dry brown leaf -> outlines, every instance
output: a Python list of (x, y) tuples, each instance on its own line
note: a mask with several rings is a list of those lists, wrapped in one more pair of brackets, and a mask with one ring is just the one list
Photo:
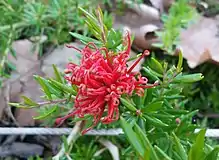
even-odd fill
[(150, 1), (155, 8), (159, 9), (162, 14), (165, 10), (166, 13), (170, 7), (175, 1), (176, 0), (150, 0)]
[(159, 27), (155, 25), (151, 24), (147, 24), (142, 26), (137, 29), (132, 29), (132, 32), (135, 36), (134, 43), (133, 41), (134, 46), (138, 49), (151, 49), (153, 48), (152, 44), (160, 42), (159, 41), (159, 40), (155, 35), (155, 31), (159, 30)]
[(162, 0), (163, 2), (163, 6), (165, 11), (169, 11), (168, 10), (175, 1), (176, 0)]
[[(141, 3), (143, 4), (136, 4), (135, 2), (127, 0), (123, 1), (128, 5), (129, 9), (130, 9), (136, 12), (140, 17), (141, 18), (145, 19), (149, 21), (152, 20), (150, 21), (158, 20), (160, 19), (160, 15), (159, 11), (155, 8), (148, 5)], [(138, 18), (137, 20), (139, 20)]]
[(4, 96), (2, 90), (0, 92), (0, 118), (2, 121), (3, 112), (4, 114), (4, 109), (6, 105), (6, 103), (4, 99)]
[(138, 4), (133, 4), (133, 2), (126, 1), (127, 5), (128, 3), (128, 8), (126, 8), (123, 15), (116, 15), (115, 17), (114, 28), (121, 29), (128, 28), (133, 35), (135, 35), (134, 46), (138, 49), (148, 49), (152, 47), (152, 43), (154, 43), (158, 41), (158, 40), (154, 35), (153, 37), (154, 31), (155, 31), (160, 28), (161, 25), (159, 12), (157, 9), (147, 5), (143, 4), (137, 5)]
[(215, 36), (218, 34), (218, 25), (216, 19), (210, 18), (200, 17), (200, 18), (197, 22), (190, 26), (187, 30), (183, 30), (181, 34), (181, 38), (180, 45), (182, 47), (183, 51), (183, 55), (186, 60), (187, 58), (187, 60), (189, 67), (194, 68), (200, 64), (206, 61), (211, 60), (218, 62), (219, 62), (219, 37)]

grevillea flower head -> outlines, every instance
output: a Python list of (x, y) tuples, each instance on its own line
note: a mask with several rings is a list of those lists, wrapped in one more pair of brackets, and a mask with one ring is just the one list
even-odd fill
[(149, 55), (149, 51), (145, 51), (129, 69), (127, 66), (127, 60), (128, 60), (131, 48), (131, 41), (130, 36), (128, 33), (125, 41), (127, 45), (127, 49), (121, 52), (116, 53), (110, 52), (105, 48), (97, 48), (94, 43), (89, 43), (81, 50), (78, 49), (72, 46), (68, 46), (77, 50), (82, 54), (82, 57), (80, 65), (77, 65), (73, 63), (69, 63), (65, 72), (67, 75), (65, 78), (68, 82), (78, 87), (78, 92), (76, 97), (74, 106), (75, 108), (73, 112), (64, 117), (56, 119), (56, 123), (60, 124), (61, 123), (68, 118), (75, 116), (82, 117), (87, 114), (93, 116), (93, 125), (89, 128), (83, 131), (82, 134), (93, 128), (100, 121), (105, 124), (118, 120), (119, 116), (119, 111), (118, 107), (120, 103), (119, 99), (122, 94), (126, 94), (131, 96), (134, 92), (140, 96), (144, 95), (144, 89), (152, 87), (158, 84), (156, 83), (152, 85), (147, 85), (148, 80), (146, 77), (142, 77), (139, 72), (132, 72), (133, 69), (139, 62), (144, 56)]

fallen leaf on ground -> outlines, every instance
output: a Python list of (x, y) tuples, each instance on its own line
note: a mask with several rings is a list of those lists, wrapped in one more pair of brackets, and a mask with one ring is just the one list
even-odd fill
[(155, 31), (161, 27), (162, 25), (160, 21), (160, 15), (159, 10), (155, 8), (145, 4), (135, 4), (134, 2), (126, 1), (124, 2), (127, 4), (127, 8), (124, 9), (124, 13), (115, 15), (114, 28), (123, 30), (127, 28), (135, 37), (133, 44), (134, 45), (136, 49), (148, 49), (152, 47), (152, 43), (156, 43), (158, 39), (154, 36), (154, 31)]
[(188, 29), (182, 31), (181, 36), (180, 47), (182, 47), (183, 51), (183, 57), (187, 60), (189, 67), (194, 68), (200, 64), (207, 61), (212, 60), (218, 62), (219, 62), (219, 37), (217, 36), (218, 32), (218, 20), (211, 18), (199, 17), (201, 18), (197, 20), (197, 22), (191, 25), (190, 25)]
[(176, 0), (150, 0), (150, 1), (155, 8), (159, 9), (161, 13), (165, 12), (163, 11), (168, 12), (168, 10), (170, 7), (175, 1)]

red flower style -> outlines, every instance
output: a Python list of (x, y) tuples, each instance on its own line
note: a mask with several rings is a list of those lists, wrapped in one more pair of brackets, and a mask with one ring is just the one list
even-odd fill
[(78, 86), (78, 93), (75, 100), (75, 110), (71, 113), (61, 118), (59, 118), (55, 121), (59, 124), (63, 122), (68, 118), (76, 115), (81, 118), (88, 114), (93, 116), (93, 125), (81, 133), (84, 133), (93, 128), (100, 121), (105, 124), (118, 120), (119, 116), (119, 112), (118, 107), (120, 103), (119, 99), (122, 94), (132, 95), (134, 91), (140, 96), (142, 96), (145, 88), (149, 88), (158, 84), (156, 83), (152, 85), (147, 85), (148, 80), (146, 77), (142, 77), (140, 73), (136, 72), (132, 72), (133, 69), (144, 56), (149, 55), (149, 51), (146, 50), (138, 60), (128, 69), (127, 62), (131, 48), (131, 43), (130, 36), (128, 33), (126, 42), (128, 43), (126, 50), (118, 53), (108, 52), (106, 48), (102, 48), (98, 49), (93, 43), (88, 43), (84, 49), (80, 50), (72, 46), (68, 47), (73, 48), (81, 52), (82, 56), (81, 63), (79, 66), (75, 64), (71, 63), (68, 64), (65, 73), (69, 75), (64, 78), (72, 84)]

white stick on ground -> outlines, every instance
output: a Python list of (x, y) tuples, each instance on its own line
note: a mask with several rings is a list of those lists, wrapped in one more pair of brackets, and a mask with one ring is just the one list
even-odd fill
[[(67, 143), (68, 145), (73, 143), (77, 140), (80, 135), (81, 126), (82, 122), (77, 122), (69, 135), (67, 139)], [(65, 153), (65, 148), (63, 143), (62, 146), (60, 150), (52, 159), (53, 160), (61, 160), (59, 159), (63, 157)]]

